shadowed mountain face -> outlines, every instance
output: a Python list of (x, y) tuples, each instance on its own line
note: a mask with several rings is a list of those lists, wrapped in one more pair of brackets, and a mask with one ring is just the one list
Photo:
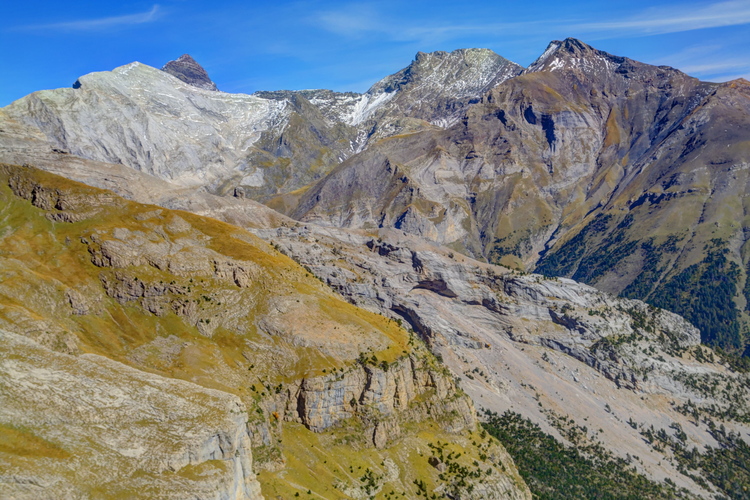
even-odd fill
[(644, 299), (686, 315), (702, 329), (704, 341), (736, 350), (743, 346), (741, 318), (746, 301), (742, 294), (746, 272), (744, 193), (748, 190), (747, 168), (750, 152), (750, 85), (742, 80), (721, 84), (703, 83), (670, 67), (656, 67), (601, 52), (574, 39), (551, 43), (546, 52), (520, 76), (500, 84), (467, 111), (461, 122), (448, 129), (386, 139), (347, 161), (307, 192), (291, 215), (302, 220), (348, 227), (393, 227), (421, 235), (490, 261), (531, 268), (546, 274), (572, 277), (608, 291)]
[(199, 88), (206, 90), (218, 90), (215, 83), (211, 80), (208, 74), (203, 67), (198, 64), (189, 54), (184, 54), (174, 61), (170, 61), (164, 66), (161, 69), (184, 82)]

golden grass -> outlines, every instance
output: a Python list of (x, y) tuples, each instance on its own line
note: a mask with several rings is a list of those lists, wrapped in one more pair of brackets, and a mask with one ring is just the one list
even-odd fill
[(38, 436), (23, 428), (0, 423), (0, 452), (23, 457), (40, 458), (65, 459), (69, 458), (71, 454), (56, 444)]
[[(417, 490), (412, 481), (417, 478), (425, 481), (428, 491), (433, 491), (442, 481), (438, 478), (439, 471), (428, 463), (428, 458), (434, 454), (428, 445), (442, 442), (445, 455), (452, 453), (462, 455), (456, 462), (471, 469), (475, 459), (485, 471), (492, 464), (481, 460), (478, 445), (484, 444), (477, 433), (464, 432), (459, 434), (450, 434), (443, 431), (437, 423), (431, 420), (402, 426), (402, 437), (390, 446), (377, 450), (367, 443), (369, 436), (359, 421), (352, 419), (322, 433), (313, 433), (297, 423), (286, 423), (279, 449), (287, 459), (284, 469), (279, 472), (262, 471), (257, 477), (267, 498), (298, 498), (294, 495), (299, 492), (299, 498), (315, 498), (338, 499), (349, 498), (335, 484), (358, 488), (364, 484), (361, 479), (369, 468), (377, 476), (386, 476), (385, 460), (390, 459), (398, 465), (398, 479), (378, 482), (383, 486), (373, 497), (379, 499), (392, 492), (398, 493), (397, 499), (404, 493), (406, 498), (414, 498)], [(488, 436), (484, 441), (485, 446), (496, 442)], [(520, 477), (511, 474), (511, 479), (522, 485)]]
[[(303, 306), (302, 325), (308, 316), (339, 330), (342, 343), (358, 331), (388, 347), (375, 353), (380, 360), (394, 361), (410, 350), (407, 333), (391, 320), (349, 304), (288, 257), (276, 251), (254, 235), (227, 223), (186, 212), (168, 210), (118, 199), (114, 205), (100, 206), (94, 216), (76, 223), (55, 223), (45, 218), (45, 212), (13, 194), (5, 181), (0, 181), (0, 257), (13, 257), (17, 263), (5, 269), (17, 269), (16, 276), (4, 279), (5, 290), (25, 290), (24, 295), (0, 291), (0, 302), (25, 318), (47, 321), (75, 334), (81, 350), (106, 356), (128, 364), (135, 364), (128, 356), (133, 350), (160, 337), (174, 335), (192, 346), (167, 365), (155, 358), (147, 365), (135, 363), (138, 368), (198, 382), (213, 387), (230, 385), (229, 392), (240, 393), (237, 376), (218, 376), (217, 371), (247, 370), (248, 341), (287, 352), (298, 359), (284, 374), (256, 369), (267, 381), (288, 381), (301, 377), (322, 375), (324, 370), (343, 367), (354, 361), (324, 355), (315, 347), (293, 346), (284, 339), (256, 335), (255, 319), (269, 312), (269, 301), (275, 297), (297, 297)], [(109, 239), (116, 228), (125, 228), (156, 239), (171, 237), (166, 233), (153, 231), (178, 216), (193, 228), (174, 237), (200, 240), (209, 249), (239, 263), (250, 262), (257, 277), (248, 288), (238, 289), (234, 283), (221, 281), (208, 276), (189, 279), (145, 265), (118, 270), (145, 283), (174, 282), (191, 291), (177, 298), (200, 303), (198, 317), (212, 320), (213, 338), (204, 337), (194, 324), (168, 310), (158, 317), (145, 310), (138, 301), (121, 304), (106, 295), (99, 278), (102, 273), (114, 279), (115, 270), (93, 266), (84, 238)], [(106, 192), (35, 169), (5, 166), (0, 173), (0, 177), (11, 175), (26, 176), (30, 181), (77, 195), (97, 195)], [(72, 316), (64, 294), (68, 287), (80, 290), (96, 303), (93, 312), (81, 316)], [(228, 297), (236, 295), (229, 306), (234, 311), (241, 307), (245, 316), (230, 324), (241, 327), (239, 332), (221, 325), (227, 305), (203, 301), (202, 296)], [(318, 333), (314, 329), (295, 328), (295, 335), (310, 335), (313, 340)], [(297, 321), (293, 311), (285, 321)], [(159, 210), (161, 215), (144, 216)]]

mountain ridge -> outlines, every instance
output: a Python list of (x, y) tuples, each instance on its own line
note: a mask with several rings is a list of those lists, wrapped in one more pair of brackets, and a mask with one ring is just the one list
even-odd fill
[[(196, 88), (166, 73), (137, 63), (81, 78), (76, 89), (39, 92), (0, 110), (0, 159), (30, 165), (152, 205), (139, 205), (27, 167), (2, 166), (0, 188), (5, 227), (0, 239), (7, 278), (0, 283), (0, 326), (24, 353), (14, 334), (75, 358), (90, 349), (131, 366), (230, 393), (245, 405), (233, 419), (247, 421), (253, 468), (264, 495), (291, 496), (303, 484), (323, 497), (386, 494), (385, 484), (459, 496), (471, 495), (459, 471), (455, 453), (488, 457), (509, 468), (490, 482), (473, 484), (475, 494), (530, 496), (504, 451), (476, 431), (475, 407), (519, 415), (570, 449), (605, 450), (601, 463), (646, 475), (644, 498), (743, 496), (720, 472), (727, 464), (725, 454), (743, 457), (742, 436), (748, 432), (748, 375), (731, 370), (735, 360), (700, 343), (740, 352), (747, 340), (744, 324), (750, 293), (746, 245), (750, 84), (739, 80), (722, 84), (702, 82), (670, 67), (652, 66), (601, 52), (575, 39), (553, 41), (532, 66), (523, 71), (486, 49), (418, 54), (410, 66), (379, 81), (369, 95), (316, 90), (235, 95)], [(37, 426), (24, 446), (47, 439), (47, 453), (57, 456), (55, 437)], [(335, 455), (368, 468), (363, 477), (332, 459)], [(427, 451), (425, 457), (398, 455), (399, 446)], [(233, 437), (229, 448), (246, 453)], [(470, 74), (486, 77), (461, 83)]]
[[(282, 91), (250, 96), (205, 91), (169, 80), (163, 72), (135, 63), (115, 70), (81, 77), (76, 89), (38, 92), (1, 110), (7, 158), (32, 158), (40, 148), (27, 146), (28, 139), (47, 141), (49, 150), (110, 163), (121, 163), (190, 187), (202, 186), (214, 194), (253, 198), (298, 219), (352, 227), (396, 226), (475, 256), (508, 265), (573, 276), (611, 291), (647, 299), (655, 292), (640, 282), (649, 274), (648, 237), (633, 234), (620, 251), (625, 258), (617, 269), (602, 239), (591, 240), (590, 249), (564, 247), (599, 216), (622, 223), (621, 210), (638, 209), (633, 200), (657, 200), (674, 205), (701, 192), (701, 183), (679, 190), (673, 179), (697, 179), (698, 171), (682, 172), (686, 156), (707, 144), (700, 136), (717, 128), (706, 122), (717, 105), (732, 117), (730, 102), (743, 109), (743, 81), (720, 84), (702, 82), (672, 68), (653, 66), (605, 53), (573, 38), (554, 42), (526, 71), (484, 48), (417, 55), (411, 65), (373, 85), (369, 94), (340, 94), (329, 91)], [(703, 322), (704, 340), (737, 351), (743, 351), (743, 296), (738, 292), (718, 306), (729, 313), (730, 333), (719, 333)], [(700, 261), (700, 251), (681, 249), (682, 260), (663, 264), (657, 282), (667, 285), (683, 270)], [(731, 154), (712, 148), (708, 165), (743, 159), (742, 138), (732, 130), (710, 144), (734, 141), (739, 149)], [(731, 286), (743, 291), (748, 264), (739, 245), (733, 243), (732, 260), (740, 269)], [(671, 237), (697, 248), (711, 240), (701, 231), (694, 243), (684, 234), (659, 235), (659, 246)], [(605, 234), (656, 233), (645, 222), (642, 230), (602, 226)], [(467, 76), (484, 75), (467, 87), (475, 97), (460, 98), (458, 92)], [(577, 272), (577, 265), (604, 256), (592, 273)], [(673, 291), (663, 306), (690, 309)], [(433, 89), (439, 79), (451, 89), (445, 95)], [(577, 256), (562, 267), (553, 262), (565, 255)], [(687, 313), (698, 323), (705, 312)], [(358, 182), (357, 168), (370, 169)], [(704, 227), (699, 216), (690, 225)], [(360, 186), (356, 192), (347, 189), (354, 182)]]
[[(350, 158), (303, 194), (292, 216), (317, 223), (354, 227), (390, 226), (423, 235), (461, 251), (497, 262), (534, 269), (542, 255), (539, 271), (572, 276), (618, 293), (630, 284), (622, 280), (639, 276), (639, 266), (628, 272), (613, 268), (622, 262), (613, 255), (608, 263), (606, 247), (615, 252), (618, 241), (608, 243), (600, 236), (590, 248), (589, 268), (601, 257), (595, 273), (581, 274), (543, 264), (596, 217), (611, 212), (611, 224), (596, 230), (622, 239), (629, 230), (616, 227), (644, 194), (651, 192), (676, 206), (682, 197), (706, 191), (690, 185), (679, 191), (677, 179), (688, 179), (709, 166), (735, 162), (740, 172), (748, 154), (743, 148), (743, 125), (721, 133), (712, 125), (727, 116), (747, 122), (747, 105), (742, 82), (720, 84), (704, 83), (672, 68), (651, 66), (616, 57), (617, 65), (582, 42), (568, 41), (551, 49), (538, 68), (502, 83), (469, 109), (463, 122), (443, 131), (426, 131), (373, 146), (366, 152)], [(643, 236), (634, 234), (627, 243), (633, 248), (659, 233), (643, 218)], [(744, 343), (738, 330), (717, 342), (736, 351)], [(677, 273), (695, 263), (696, 252), (689, 252), (677, 267)], [(564, 62), (553, 54), (563, 50), (577, 66), (563, 69)], [(735, 245), (732, 260), (745, 270), (744, 253)], [(736, 196), (717, 170), (714, 176), (729, 196)], [(707, 331), (704, 341), (716, 342), (716, 333)], [(359, 191), (348, 192), (341, 185), (360, 185)], [(738, 309), (731, 300), (720, 308), (728, 310)], [(389, 179), (385, 186), (373, 185), (374, 179)], [(697, 213), (692, 225), (706, 227)], [(712, 129), (713, 141), (700, 138)], [(696, 238), (705, 238), (698, 248), (711, 239), (699, 232)], [(705, 160), (685, 162), (700, 153)], [(745, 280), (741, 275), (735, 287), (738, 292)], [(664, 222), (669, 227), (680, 227), (682, 223)], [(744, 220), (741, 210), (733, 220)], [(567, 261), (568, 267), (582, 261)]]

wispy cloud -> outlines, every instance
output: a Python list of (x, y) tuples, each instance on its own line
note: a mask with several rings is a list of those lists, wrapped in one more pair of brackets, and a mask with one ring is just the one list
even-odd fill
[(719, 82), (724, 82), (734, 80), (741, 78), (745, 79), (750, 81), (750, 71), (746, 72), (748, 73), (744, 73), (736, 74), (738, 73), (722, 74), (711, 77), (710, 81)]
[(374, 35), (386, 40), (400, 42), (415, 42), (422, 43), (449, 40), (469, 35), (490, 35), (500, 33), (506, 35), (525, 34), (532, 30), (546, 31), (553, 23), (549, 21), (535, 21), (531, 22), (451, 24), (437, 22), (433, 23), (421, 19), (419, 23), (382, 14), (376, 4), (356, 3), (344, 6), (332, 11), (321, 11), (314, 14), (310, 20), (312, 24), (329, 32), (349, 38), (356, 39)]
[(596, 32), (608, 32), (613, 36), (621, 36), (625, 33), (647, 35), (683, 32), (701, 29), (742, 25), (750, 23), (750, 0), (730, 0), (700, 6), (683, 4), (665, 8), (651, 8), (637, 15), (616, 21), (596, 22), (587, 22), (570, 25), (570, 28), (576, 31), (589, 33)]
[(155, 4), (151, 9), (145, 12), (116, 16), (53, 23), (21, 26), (14, 29), (22, 31), (87, 32), (93, 32), (137, 25), (153, 22), (160, 18), (163, 12), (159, 5)]
[(687, 73), (697, 75), (714, 74), (728, 70), (735, 70), (746, 68), (750, 68), (750, 61), (734, 58), (715, 62), (708, 62), (691, 64), (679, 67), (681, 70)]
[(334, 11), (323, 11), (319, 12), (313, 16), (313, 21), (324, 29), (333, 33), (349, 37), (358, 37), (363, 36), (369, 33), (381, 33), (390, 31), (388, 23), (384, 22), (377, 10), (372, 4), (357, 3), (359, 4), (350, 4)]
[(416, 28), (414, 22), (394, 16), (391, 11), (381, 11), (375, 3), (354, 3), (329, 11), (321, 11), (313, 15), (312, 22), (317, 26), (330, 32), (350, 38), (361, 38), (375, 34), (393, 41), (413, 41), (420, 42), (453, 39), (468, 35), (491, 35), (501, 33), (506, 36), (525, 35), (543, 35), (553, 31), (583, 36), (588, 35), (594, 38), (614, 38), (672, 33), (702, 29), (750, 24), (750, 0), (727, 0), (708, 4), (692, 5), (688, 4), (666, 7), (650, 8), (616, 21), (606, 21), (556, 18), (527, 21), (480, 23), (431, 23), (422, 19)]
[(733, 50), (736, 48), (717, 44), (701, 44), (693, 46), (689, 46), (676, 53), (649, 61), (653, 64), (664, 64), (676, 67), (688, 74), (713, 81), (723, 81), (740, 77), (746, 77), (750, 70), (750, 57), (746, 56), (744, 50)]

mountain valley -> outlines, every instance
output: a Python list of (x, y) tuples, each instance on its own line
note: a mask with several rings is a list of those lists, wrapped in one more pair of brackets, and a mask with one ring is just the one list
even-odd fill
[[(748, 344), (747, 167), (750, 155), (750, 82), (706, 83), (670, 67), (646, 65), (569, 39), (553, 42), (531, 66), (523, 68), (484, 48), (418, 54), (410, 65), (359, 94), (325, 90), (271, 91), (247, 95), (222, 93), (188, 54), (158, 70), (139, 63), (81, 77), (72, 88), (36, 92), (0, 110), (0, 270), (0, 366), (0, 496), (219, 498), (572, 498), (742, 498), (746, 497), (750, 386), (742, 355)], [(592, 491), (556, 482), (529, 460), (536, 452), (547, 465), (562, 460), (577, 474), (593, 474)]]

